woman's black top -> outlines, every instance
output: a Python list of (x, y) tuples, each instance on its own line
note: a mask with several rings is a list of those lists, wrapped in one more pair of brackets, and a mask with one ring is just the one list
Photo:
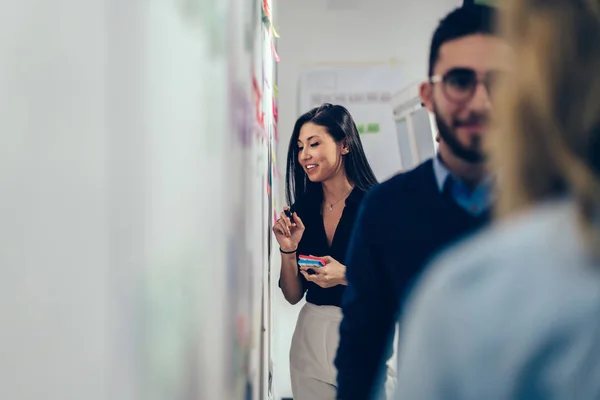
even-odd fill
[[(346, 256), (352, 232), (360, 205), (365, 193), (355, 187), (346, 200), (344, 209), (336, 230), (330, 247), (328, 242), (321, 212), (322, 208), (322, 199), (315, 199), (315, 201), (296, 205), (296, 211), (305, 226), (305, 231), (298, 247), (297, 255), (330, 256), (345, 266)], [(306, 301), (319, 306), (327, 305), (340, 307), (342, 296), (346, 286), (341, 284), (330, 288), (323, 288), (312, 282), (308, 282), (301, 273), (298, 273), (306, 293)]]

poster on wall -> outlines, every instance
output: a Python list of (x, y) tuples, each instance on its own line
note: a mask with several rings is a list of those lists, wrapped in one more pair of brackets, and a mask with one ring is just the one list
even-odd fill
[(382, 181), (391, 177), (400, 171), (401, 167), (399, 150), (394, 117), (391, 102), (393, 94), (402, 88), (404, 83), (401, 71), (397, 68), (390, 65), (375, 65), (371, 66), (325, 67), (312, 67), (301, 72), (299, 83), (299, 115), (323, 103), (329, 103), (343, 105), (348, 109), (355, 121), (369, 162), (378, 180)]

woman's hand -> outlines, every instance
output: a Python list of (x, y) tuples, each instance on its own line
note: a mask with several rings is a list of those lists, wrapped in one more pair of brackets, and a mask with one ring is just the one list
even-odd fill
[[(327, 262), (325, 266), (319, 268), (303, 266), (300, 267), (300, 271), (306, 279), (307, 281), (312, 282), (323, 288), (327, 288), (339, 285), (347, 285), (346, 276), (346, 267), (328, 255), (322, 258)], [(315, 274), (309, 274), (308, 269), (314, 270)]]
[[(281, 249), (286, 252), (292, 252), (296, 250), (305, 230), (305, 226), (299, 216), (294, 211), (293, 218), (293, 222), (283, 211), (273, 228), (273, 231)], [(284, 210), (289, 210), (289, 207), (285, 207)]]

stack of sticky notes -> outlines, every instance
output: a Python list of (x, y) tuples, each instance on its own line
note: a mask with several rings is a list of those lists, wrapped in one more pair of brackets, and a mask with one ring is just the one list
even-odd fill
[(311, 267), (316, 268), (320, 268), (326, 265), (324, 259), (317, 257), (312, 256), (300, 255), (299, 258), (298, 264), (301, 266)]

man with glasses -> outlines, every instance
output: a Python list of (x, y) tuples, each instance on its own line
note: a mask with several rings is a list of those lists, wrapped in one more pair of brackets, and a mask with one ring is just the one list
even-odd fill
[(493, 32), (493, 10), (487, 6), (471, 5), (454, 10), (441, 21), (435, 32), (431, 43), (429, 63), (429, 79), (420, 86), (422, 102), (435, 116), (438, 129), (439, 154), (413, 170), (396, 176), (371, 190), (363, 202), (349, 248), (347, 267), (348, 286), (342, 302), (343, 318), (340, 328), (340, 343), (335, 362), (338, 372), (338, 399), (370, 399), (376, 394), (381, 394), (385, 362), (391, 355), (395, 323), (400, 315), (403, 300), (429, 260), (444, 247), (481, 228), (489, 221), (492, 179), (487, 173), (483, 141), (488, 129), (494, 84), (499, 74), (506, 70), (510, 54), (509, 46)]

